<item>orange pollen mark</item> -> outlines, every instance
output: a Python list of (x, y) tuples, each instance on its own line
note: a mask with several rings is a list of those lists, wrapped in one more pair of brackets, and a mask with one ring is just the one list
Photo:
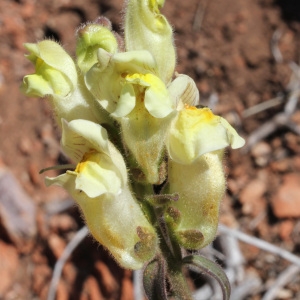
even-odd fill
[(198, 109), (194, 106), (191, 106), (185, 103), (184, 105), (185, 109), (193, 110), (197, 110)]

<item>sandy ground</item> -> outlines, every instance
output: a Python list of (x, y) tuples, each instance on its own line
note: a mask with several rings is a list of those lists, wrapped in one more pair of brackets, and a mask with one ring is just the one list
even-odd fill
[[(227, 118), (247, 141), (247, 147), (237, 151), (227, 151), (226, 171), (228, 175), (228, 189), (222, 205), (221, 223), (269, 242), (299, 256), (300, 250), (300, 136), (300, 114), (297, 103), (300, 86), (299, 74), (300, 16), (300, 5), (297, 1), (253, 0), (236, 1), (232, 0), (191, 0), (187, 1), (167, 0), (163, 11), (174, 27), (178, 58), (177, 70), (194, 78), (200, 91), (202, 104), (211, 107), (215, 113)], [(37, 174), (40, 169), (68, 161), (60, 151), (59, 142), (60, 133), (54, 124), (51, 111), (46, 100), (28, 99), (18, 91), (23, 75), (33, 72), (32, 66), (24, 57), (24, 42), (34, 42), (47, 38), (53, 38), (60, 41), (70, 53), (74, 54), (74, 31), (82, 23), (103, 15), (111, 19), (115, 31), (121, 32), (121, 10), (124, 3), (120, 0), (53, 1), (15, 0), (1, 0), (0, 8), (0, 201), (0, 299), (46, 299), (54, 265), (66, 246), (83, 224), (76, 207), (62, 208), (71, 198), (60, 188), (45, 188), (42, 175)], [(133, 299), (132, 272), (121, 270), (104, 250), (88, 236), (74, 252), (71, 258), (64, 267), (57, 291), (57, 300), (69, 299)], [(242, 299), (261, 299), (290, 263), (276, 255), (260, 249), (254, 245), (239, 243), (243, 259), (239, 266), (244, 274), (236, 278), (234, 286), (238, 286), (251, 274), (261, 282)], [(272, 299), (300, 299), (300, 283), (299, 272), (295, 273)], [(195, 288), (204, 283), (197, 274)]]

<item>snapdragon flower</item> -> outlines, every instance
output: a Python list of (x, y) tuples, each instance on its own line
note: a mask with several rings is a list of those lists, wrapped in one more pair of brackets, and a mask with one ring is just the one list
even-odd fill
[(225, 177), (223, 169), (223, 155), (225, 147), (230, 146), (234, 149), (242, 147), (245, 142), (237, 133), (226, 120), (219, 116), (214, 115), (209, 108), (198, 108), (185, 104), (178, 114), (173, 120), (167, 135), (166, 144), (170, 158), (168, 169), (168, 185), (167, 192), (171, 194), (176, 192), (179, 196), (179, 200), (171, 204), (166, 211), (165, 217), (175, 237), (180, 245), (188, 249), (200, 249), (212, 242), (215, 237), (218, 225), (219, 207), (220, 203), (225, 191)]
[(126, 9), (124, 29), (126, 51), (146, 50), (149, 51), (153, 56), (157, 64), (157, 76), (167, 85), (169, 84), (173, 76), (176, 62), (176, 56), (173, 37), (173, 32), (172, 28), (164, 15), (160, 13), (160, 9), (163, 7), (165, 0), (128, 0)]
[(59, 44), (50, 40), (45, 40), (35, 44), (31, 43), (24, 44), (29, 53), (26, 57), (35, 65), (35, 73), (24, 77), (21, 89), (27, 96), (36, 97), (46, 97), (50, 103), (55, 114), (58, 126), (62, 117), (68, 121), (78, 119), (84, 119), (102, 123), (111, 123), (107, 114), (95, 101), (93, 97), (85, 86), (82, 75), (78, 74), (76, 66), (73, 60)]
[[(188, 262), (202, 267), (203, 259), (181, 257), (181, 247), (188, 249), (200, 249), (208, 244), (215, 238), (218, 222), (220, 202), (225, 190), (225, 179), (223, 165), (224, 149), (230, 145), (234, 150), (243, 146), (244, 141), (226, 120), (213, 114), (209, 108), (199, 108), (200, 100), (196, 84), (189, 76), (175, 73), (176, 58), (172, 28), (160, 11), (165, 0), (127, 0), (124, 19), (124, 40), (114, 32), (108, 19), (101, 17), (94, 22), (84, 24), (77, 30), (76, 59), (72, 59), (58, 43), (47, 40), (34, 44), (25, 44), (29, 53), (28, 58), (35, 66), (35, 73), (24, 77), (22, 89), (29, 96), (47, 97), (52, 105), (58, 124), (62, 124), (62, 148), (74, 163), (73, 168), (54, 178), (46, 178), (46, 185), (58, 185), (66, 189), (75, 200), (93, 237), (107, 248), (121, 266), (131, 269), (138, 269), (147, 264), (144, 283), (148, 286), (145, 290), (150, 299), (167, 298), (167, 281), (175, 298), (190, 299), (181, 271), (183, 265)], [(205, 261), (203, 269), (210, 269), (215, 274), (229, 300), (229, 284), (221, 270)]]
[(156, 62), (151, 53), (145, 50), (124, 52), (112, 54), (100, 48), (98, 51), (98, 64), (95, 64), (85, 76), (85, 81), (89, 90), (106, 111), (119, 122), (124, 142), (126, 146), (132, 153), (137, 163), (144, 173), (147, 181), (151, 183), (158, 183), (162, 181), (159, 175), (159, 164), (161, 160), (164, 146), (164, 141), (166, 130), (172, 118), (172, 114), (175, 110), (175, 104), (170, 97), (168, 89), (162, 80), (157, 76), (158, 72)]
[(147, 220), (133, 196), (128, 186), (127, 171), (125, 163), (121, 154), (108, 139), (106, 130), (98, 124), (84, 120), (76, 120), (69, 122), (63, 121), (63, 127), (62, 146), (67, 155), (77, 164), (75, 170), (69, 170), (65, 173), (54, 178), (46, 178), (46, 185), (58, 185), (64, 187), (72, 196), (82, 211), (87, 225), (93, 237), (109, 250), (120, 265), (126, 268), (136, 269), (141, 268), (143, 264), (154, 256), (157, 245), (157, 238), (154, 230)]

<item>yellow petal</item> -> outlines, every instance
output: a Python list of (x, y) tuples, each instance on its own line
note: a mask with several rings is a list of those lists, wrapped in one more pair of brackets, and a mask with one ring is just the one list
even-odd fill
[(166, 142), (170, 157), (177, 162), (184, 164), (190, 164), (200, 156), (206, 153), (222, 149), (230, 145), (234, 148), (238, 148), (243, 146), (245, 142), (243, 138), (241, 138), (228, 122), (219, 116), (214, 115), (209, 108), (198, 109), (195, 107), (188, 107), (188, 106), (179, 112), (177, 117), (173, 122), (170, 128)]

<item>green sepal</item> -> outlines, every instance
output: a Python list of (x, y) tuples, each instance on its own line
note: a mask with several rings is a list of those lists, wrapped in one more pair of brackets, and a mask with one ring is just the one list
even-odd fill
[(156, 195), (146, 196), (145, 200), (153, 206), (157, 206), (162, 207), (168, 204), (173, 201), (178, 201), (179, 197), (180, 196), (176, 193), (172, 194), (162, 194)]
[(173, 230), (177, 228), (181, 221), (181, 215), (180, 211), (176, 208), (172, 206), (171, 206), (167, 208), (164, 214), (164, 218), (169, 227)]
[(138, 236), (140, 240), (140, 241), (136, 243), (134, 247), (134, 251), (137, 257), (138, 257), (142, 260), (145, 261), (149, 260), (153, 258), (153, 249), (157, 249), (157, 238), (156, 234), (152, 230), (150, 231), (145, 227), (138, 226), (136, 230)]
[(205, 237), (201, 231), (196, 229), (189, 229), (187, 230), (177, 230), (174, 234), (176, 238), (180, 245), (181, 245), (186, 249), (200, 249), (203, 244), (205, 240)]
[(168, 300), (166, 288), (166, 268), (164, 260), (162, 258), (158, 257), (148, 263), (144, 270), (143, 279), (143, 283), (145, 292), (147, 299), (152, 300)]
[(230, 299), (231, 289), (230, 283), (224, 271), (219, 265), (212, 261), (202, 256), (196, 255), (191, 255), (184, 258), (183, 257), (182, 263), (188, 265), (192, 265), (196, 267), (202, 272), (216, 279), (220, 285), (223, 293), (223, 300), (228, 300)]

